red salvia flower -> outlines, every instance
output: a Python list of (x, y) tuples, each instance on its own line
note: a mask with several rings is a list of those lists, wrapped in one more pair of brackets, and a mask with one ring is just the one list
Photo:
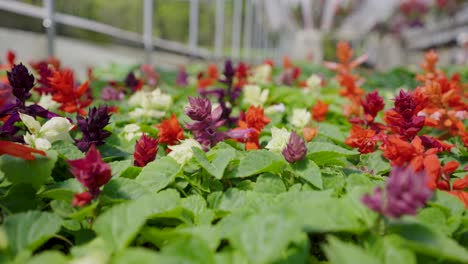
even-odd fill
[(375, 135), (376, 135), (376, 131), (369, 129), (365, 129), (359, 126), (355, 125), (354, 124), (350, 132), (350, 135), (345, 141), (346, 144), (354, 148), (358, 148), (358, 149), (361, 154), (370, 153), (374, 152), (377, 141)]
[(339, 84), (344, 88), (339, 91), (340, 95), (350, 98), (360, 97), (363, 93), (364, 95), (364, 90), (358, 87), (357, 82), (357, 78), (347, 73), (343, 73), (345, 74), (340, 74), (338, 78)]
[(337, 50), (337, 56), (339, 63), (331, 62), (326, 62), (324, 63), (326, 67), (339, 73), (345, 73), (355, 68), (361, 64), (366, 61), (368, 56), (365, 54), (353, 60), (352, 59), (354, 52), (349, 43), (344, 41), (340, 41), (337, 45), (336, 52)]
[(170, 118), (162, 121), (161, 124), (155, 126), (158, 128), (159, 132), (158, 136), (159, 138), (159, 142), (162, 143), (169, 145), (175, 145), (179, 143), (179, 141), (184, 139), (184, 132), (182, 128), (179, 123), (175, 114), (173, 114)]
[(329, 104), (327, 104), (321, 101), (322, 100), (317, 100), (316, 104), (311, 108), (312, 115), (313, 119), (319, 122), (322, 121), (324, 121), (328, 112), (329, 108)]
[(466, 188), (468, 188), (468, 174), (463, 178), (456, 179), (450, 186), (451, 174), (456, 171), (459, 166), (459, 163), (455, 161), (449, 161), (441, 168), (439, 162), (439, 169), (432, 174), (430, 179), (429, 186), (432, 189), (436, 189), (436, 188), (441, 190), (446, 191), (458, 198), (463, 202), (466, 208), (468, 208), (468, 192), (465, 191)]
[(245, 143), (246, 150), (258, 149), (260, 148), (259, 139), (260, 134), (263, 129), (271, 120), (264, 116), (264, 112), (263, 108), (259, 107), (250, 106), (245, 115), (244, 118), (238, 121), (238, 127), (234, 130), (245, 129), (253, 129), (253, 131), (248, 134), (248, 139), (244, 140), (239, 140)]
[(414, 146), (410, 143), (401, 139), (398, 135), (388, 135), (383, 141), (383, 143), (380, 148), (383, 152), (384, 157), (391, 161), (392, 166), (402, 166), (406, 164), (404, 163), (410, 162), (415, 155), (415, 150)]
[(91, 193), (87, 191), (77, 194), (75, 194), (71, 205), (74, 206), (82, 207), (90, 203), (93, 199), (93, 197)]
[(419, 90), (412, 92), (406, 92), (401, 90), (399, 94), (395, 99), (395, 107), (385, 112), (384, 119), (391, 130), (391, 131), (402, 136), (405, 140), (412, 140), (423, 127), (425, 123), (425, 117), (416, 115), (427, 105), (427, 97)]
[(158, 149), (158, 139), (153, 138), (145, 135), (144, 133), (141, 138), (136, 142), (134, 154), (134, 166), (140, 167), (144, 167), (147, 164), (155, 159)]
[(34, 88), (40, 95), (45, 94), (50, 94), (54, 92), (54, 90), (51, 86), (51, 79), (54, 73), (49, 67), (49, 64), (46, 62), (39, 62), (33, 66), (39, 75), (39, 79), (37, 79), (37, 83), (40, 85)]
[(365, 98), (365, 100), (361, 100), (361, 104), (364, 110), (365, 117), (365, 121), (369, 123), (369, 122), (373, 122), (378, 113), (379, 112), (384, 109), (385, 104), (382, 97), (378, 94), (378, 91), (375, 91), (368, 93)]
[(35, 153), (45, 156), (46, 154), (44, 151), (35, 149), (24, 145), (8, 141), (6, 141), (0, 140), (0, 155), (4, 154), (20, 158), (27, 160), (34, 160), (35, 158), (36, 157), (32, 154)]
[(83, 110), (93, 102), (89, 93), (88, 81), (84, 82), (83, 84), (76, 88), (75, 87), (75, 82), (72, 70), (65, 70), (63, 71), (56, 71), (50, 79), (51, 85), (54, 89), (53, 94), (53, 100), (57, 102), (61, 103), (60, 110), (70, 113), (74, 113), (76, 112), (84, 116), (87, 112)]
[(71, 167), (71, 171), (72, 173), (82, 185), (86, 187), (94, 199), (99, 195), (100, 191), (100, 187), (106, 184), (112, 177), (111, 172), (111, 168), (108, 164), (103, 161), (101, 156), (99, 152), (93, 144), (83, 159), (72, 160), (68, 161)]

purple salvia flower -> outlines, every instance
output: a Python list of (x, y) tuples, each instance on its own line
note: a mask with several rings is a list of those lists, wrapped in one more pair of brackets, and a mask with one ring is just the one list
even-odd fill
[(248, 129), (235, 131), (233, 130), (221, 132), (216, 130), (225, 124), (225, 120), (221, 118), (223, 113), (223, 108), (219, 107), (211, 111), (212, 106), (210, 101), (206, 98), (197, 98), (189, 97), (189, 105), (185, 110), (185, 112), (194, 122), (190, 124), (186, 124), (185, 127), (193, 132), (194, 138), (203, 146), (205, 150), (228, 138), (246, 138), (251, 131)]
[(110, 116), (109, 110), (107, 106), (101, 106), (97, 108), (96, 107), (89, 109), (88, 117), (77, 116), (77, 124), (83, 134), (82, 139), (76, 141), (77, 146), (80, 150), (84, 152), (88, 150), (92, 144), (98, 146), (104, 144), (104, 140), (112, 134), (110, 132), (103, 129), (109, 124)]
[(293, 163), (301, 160), (306, 156), (307, 152), (307, 148), (304, 139), (298, 135), (295, 131), (292, 131), (288, 142), (286, 146), (287, 147), (283, 149), (282, 153), (284, 157), (289, 163)]
[(210, 101), (206, 98), (196, 97), (198, 98), (192, 97), (188, 98), (190, 106), (185, 109), (185, 111), (186, 115), (190, 117), (192, 120), (201, 121), (206, 119), (211, 113), (212, 106)]
[(133, 72), (129, 72), (125, 80), (125, 86), (131, 88), (132, 91), (135, 92), (140, 84), (138, 80)]
[(105, 101), (120, 101), (124, 98), (124, 94), (113, 87), (107, 86), (103, 88), (101, 94), (101, 98)]
[(186, 67), (180, 67), (178, 72), (176, 80), (176, 84), (179, 86), (187, 86), (188, 84), (188, 74), (185, 68)]
[(432, 195), (432, 190), (427, 185), (426, 171), (415, 172), (412, 166), (408, 166), (406, 167), (393, 167), (384, 190), (380, 187), (376, 188), (372, 195), (368, 194), (364, 196), (362, 200), (365, 205), (371, 209), (385, 216), (393, 218), (399, 218), (404, 215), (415, 215), (418, 209), (423, 207)]
[(20, 101), (25, 102), (31, 95), (30, 90), (33, 88), (35, 79), (33, 75), (29, 73), (28, 69), (21, 63), (13, 66), (11, 72), (7, 72), (7, 75), (9, 82), (13, 89), (12, 91), (14, 96), (20, 100)]
[(39, 105), (35, 104), (28, 106), (25, 105), (25, 101), (31, 96), (30, 90), (34, 87), (34, 77), (22, 63), (18, 65), (14, 65), (11, 71), (6, 73), (12, 89), (12, 94), (16, 97), (14, 100), (3, 105), (2, 109), (0, 109), (0, 118), (7, 116), (9, 116), (0, 128), (0, 135), (9, 137), (11, 140), (18, 141), (22, 141), (22, 137), (15, 137), (15, 134), (21, 129), (14, 126), (14, 122), (20, 121), (19, 112), (35, 117), (38, 116), (49, 119), (58, 115), (48, 111)]

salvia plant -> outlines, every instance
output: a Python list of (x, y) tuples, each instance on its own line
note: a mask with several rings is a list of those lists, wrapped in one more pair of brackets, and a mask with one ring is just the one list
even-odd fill
[(212, 63), (202, 69), (186, 65), (171, 75), (160, 74), (152, 64), (105, 67), (90, 69), (87, 80), (76, 80), (74, 72), (54, 58), (27, 64), (18, 61), (12, 51), (0, 67), (0, 263), (360, 263), (468, 263), (468, 90), (468, 68), (439, 69), (437, 51), (426, 52), (418, 72), (401, 69), (382, 74), (358, 69), (367, 56), (356, 56), (348, 42), (338, 42), (336, 61), (312, 66), (284, 58), (281, 66), (270, 60), (257, 64), (227, 62), (220, 68)]

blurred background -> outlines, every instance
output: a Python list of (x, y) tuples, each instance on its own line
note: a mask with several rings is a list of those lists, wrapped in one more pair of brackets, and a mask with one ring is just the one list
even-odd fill
[(131, 0), (0, 0), (0, 55), (12, 49), (20, 60), (37, 60), (52, 56), (60, 58), (64, 64), (84, 72), (87, 67), (111, 63), (152, 63), (161, 68), (174, 69), (180, 65), (197, 62), (222, 61), (227, 58), (255, 63), (269, 58), (280, 62), (285, 55), (294, 59), (319, 63), (325, 60), (335, 60), (335, 43), (339, 40), (349, 40), (357, 54), (367, 53), (369, 57), (366, 66), (382, 72), (397, 66), (417, 64), (421, 60), (423, 52), (433, 48), (439, 51), (441, 65), (466, 65), (468, 61), (468, 1), (464, 0)]

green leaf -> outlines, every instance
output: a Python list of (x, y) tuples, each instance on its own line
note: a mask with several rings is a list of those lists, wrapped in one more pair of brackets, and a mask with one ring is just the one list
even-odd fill
[(294, 174), (305, 180), (309, 183), (318, 188), (321, 189), (323, 188), (322, 176), (320, 168), (318, 167), (316, 163), (311, 160), (305, 159), (302, 160), (293, 164), (292, 165), (293, 170)]
[(240, 162), (236, 172), (235, 171), (234, 177), (242, 178), (247, 177), (265, 172), (272, 172), (270, 173), (280, 172), (286, 163), (283, 157), (279, 154), (271, 152), (267, 150), (256, 150), (254, 151), (250, 151)]
[(50, 177), (55, 164), (57, 160), (57, 152), (53, 151), (47, 151), (47, 157), (37, 156), (35, 160), (25, 160), (7, 155), (0, 156), (0, 169), (4, 172), (7, 179), (14, 184), (19, 183), (30, 183), (36, 190), (40, 188), (46, 181)]
[(142, 196), (150, 193), (145, 187), (134, 180), (129, 179), (125, 178), (116, 178), (111, 180), (105, 185), (101, 194), (100, 199), (108, 202), (115, 203), (121, 202), (129, 200), (133, 200), (137, 199)]
[(94, 229), (115, 251), (119, 251), (127, 247), (137, 234), (148, 218), (154, 214), (161, 214), (172, 210), (177, 207), (180, 201), (177, 193), (173, 191), (165, 191), (155, 195), (149, 195), (141, 197), (133, 201), (116, 205), (106, 211), (97, 217), (94, 225)]
[(162, 263), (183, 263), (214, 264), (215, 262), (214, 254), (205, 241), (195, 236), (189, 236), (185, 237), (182, 237), (173, 241), (166, 246), (162, 248), (161, 253), (164, 257)]
[(213, 211), (212, 210), (207, 208), (207, 204), (205, 199), (202, 196), (198, 195), (191, 195), (187, 197), (182, 199), (182, 206), (186, 209), (192, 212), (194, 216), (194, 223), (198, 225), (203, 224), (210, 224), (214, 217), (215, 216)]
[(208, 159), (204, 151), (198, 148), (193, 148), (194, 156), (201, 166), (211, 175), (218, 179), (220, 179), (223, 177), (224, 171), (230, 162), (235, 158), (236, 154), (234, 149), (230, 148), (225, 148), (213, 150), (211, 154), (211, 163)]
[(158, 191), (166, 187), (173, 182), (175, 178), (180, 171), (181, 167), (175, 160), (169, 157), (163, 157), (147, 164), (143, 169), (140, 174), (136, 179), (138, 183), (144, 186), (151, 191)]
[(143, 248), (129, 248), (113, 258), (111, 263), (116, 264), (124, 264), (133, 263), (144, 264), (165, 263), (169, 262), (164, 262), (164, 258), (154, 251), (149, 249)]
[(333, 140), (335, 140), (339, 142), (344, 142), (346, 138), (346, 134), (342, 132), (337, 125), (329, 123), (324, 122), (320, 122), (322, 123), (319, 123), (318, 130), (319, 134), (320, 134)]
[(456, 197), (452, 195), (447, 192), (439, 190), (436, 190), (434, 193), (433, 198), (429, 203), (431, 206), (439, 208), (443, 210), (448, 214), (446, 215), (460, 215), (465, 211), (465, 207), (463, 203)]
[(325, 142), (314, 142), (314, 141), (307, 144), (307, 157), (312, 160), (319, 165), (328, 164), (326, 163), (335, 162), (336, 158), (342, 156), (348, 156), (360, 154), (358, 152), (353, 150), (349, 150), (334, 144)]
[(56, 183), (47, 187), (37, 195), (42, 198), (47, 198), (57, 200), (63, 200), (71, 203), (75, 194), (83, 192), (84, 190), (83, 186), (74, 178), (68, 179), (64, 181)]
[(183, 227), (172, 229), (161, 229), (149, 227), (145, 227), (141, 232), (143, 238), (160, 248), (175, 240), (179, 240), (179, 239), (196, 237), (204, 241), (204, 242), (211, 250), (215, 251), (219, 246), (220, 242), (220, 238), (218, 229), (212, 226), (208, 225), (201, 226), (197, 226)]
[(0, 204), (8, 209), (12, 213), (20, 212), (30, 210), (34, 210), (39, 203), (39, 199), (37, 199), (36, 194), (36, 190), (30, 184), (18, 183), (20, 184), (15, 184), (10, 187), (7, 192), (3, 197), (0, 197)]
[(15, 214), (7, 217), (4, 226), (7, 236), (10, 250), (15, 254), (17, 254), (25, 250), (32, 252), (48, 240), (57, 232), (58, 232), (62, 223), (62, 219), (56, 215), (47, 212), (31, 211)]
[(353, 244), (346, 243), (332, 236), (328, 236), (328, 244), (324, 245), (323, 248), (326, 254), (328, 259), (331, 264), (353, 264), (357, 263), (362, 264), (370, 264), (381, 263), (375, 256), (371, 255), (366, 252), (361, 248)]
[(232, 226), (232, 230), (228, 237), (233, 246), (245, 254), (249, 260), (249, 263), (269, 263), (281, 257), (283, 252), (292, 240), (300, 234), (300, 226), (288, 215), (284, 214), (284, 215), (269, 213), (265, 214), (258, 214), (243, 220), (242, 224), (234, 226)]
[(363, 165), (370, 174), (377, 175), (381, 175), (386, 173), (390, 171), (390, 167), (391, 167), (389, 162), (383, 159), (381, 151), (375, 151), (375, 152), (368, 154), (364, 154), (360, 155), (361, 164)]
[(257, 192), (271, 193), (276, 194), (281, 193), (286, 191), (286, 188), (282, 180), (279, 176), (269, 173), (264, 173), (257, 178), (257, 181), (254, 190)]
[(58, 251), (46, 251), (36, 255), (27, 261), (26, 264), (41, 264), (46, 263), (61, 264), (65, 264), (69, 263), (69, 262), (66, 256), (62, 253)]
[(464, 263), (468, 263), (468, 250), (460, 245), (459, 244), (442, 233), (417, 223), (395, 223), (388, 228), (390, 232), (400, 235), (405, 241), (406, 246), (419, 253), (425, 255), (448, 260), (459, 261)]
[(67, 160), (71, 160), (80, 159), (84, 157), (84, 153), (79, 150), (73, 143), (62, 141), (57, 141), (52, 145), (52, 149), (56, 150), (59, 154), (59, 155), (64, 157)]
[(132, 161), (130, 160), (123, 160), (119, 161), (114, 161), (109, 163), (112, 173), (112, 177), (115, 178), (120, 177), (123, 172), (129, 167), (132, 165)]

